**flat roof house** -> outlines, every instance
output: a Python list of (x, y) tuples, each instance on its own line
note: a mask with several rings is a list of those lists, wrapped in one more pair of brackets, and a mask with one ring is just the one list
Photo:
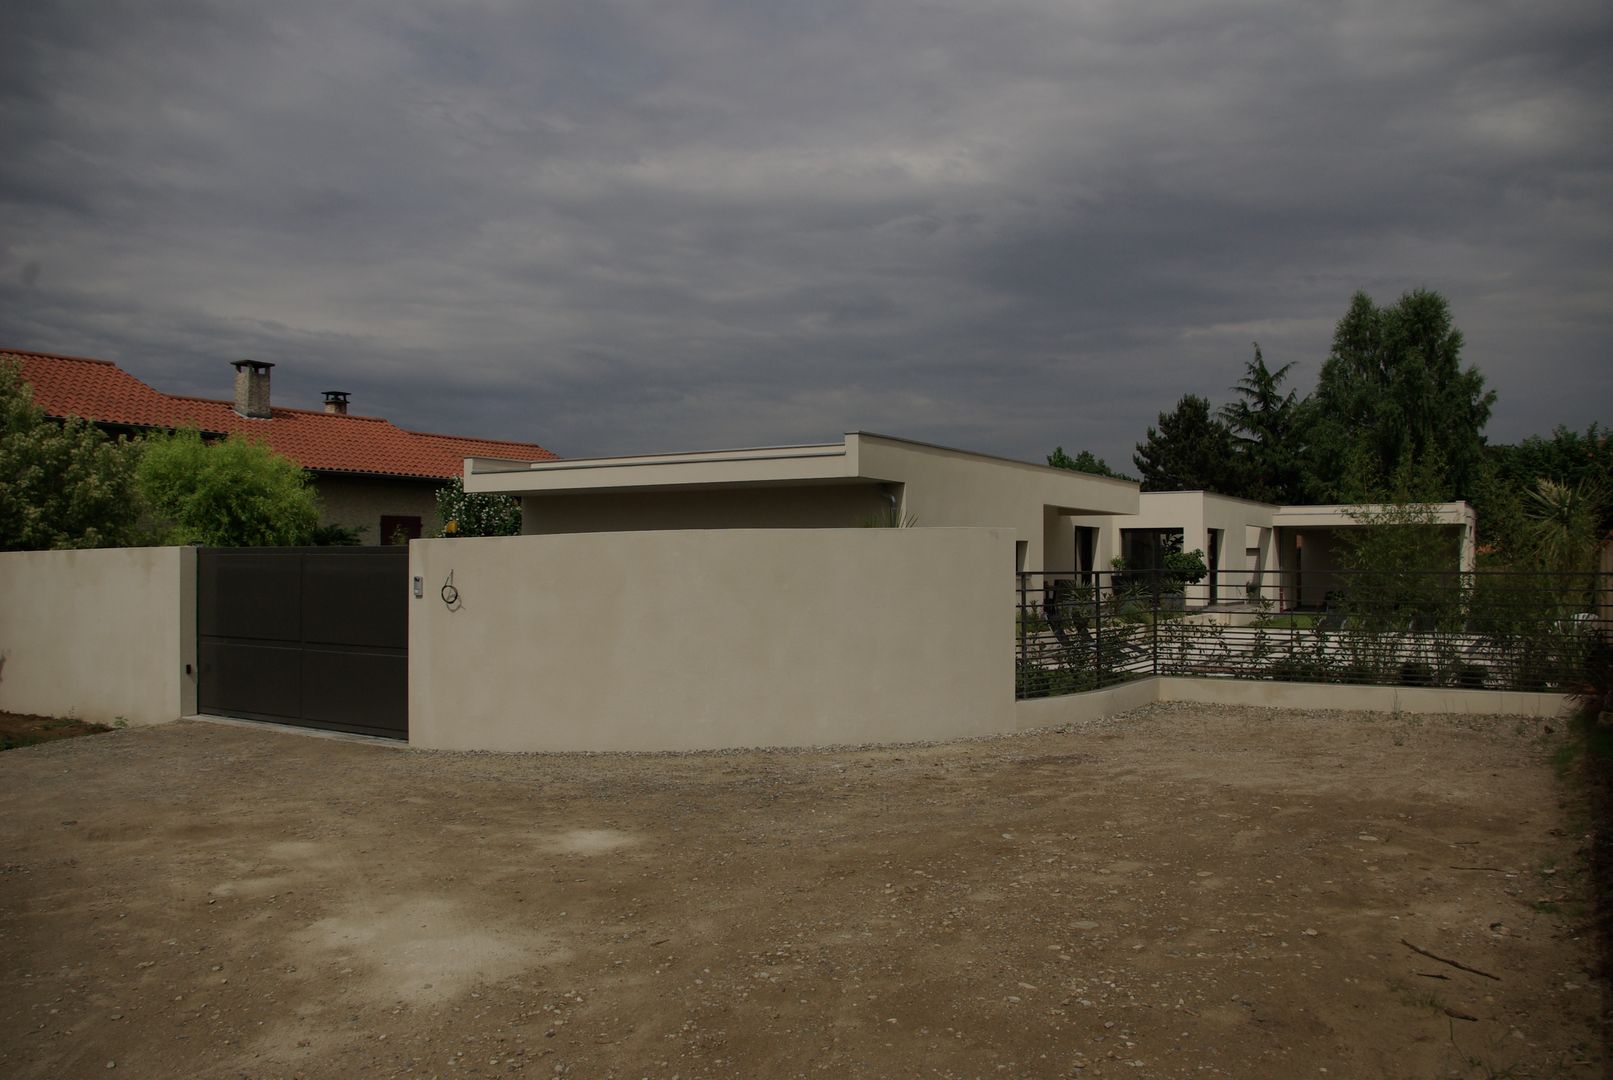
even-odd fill
[(557, 456), (538, 444), (409, 431), (379, 417), (350, 414), (347, 391), (326, 391), (322, 409), (287, 408), (270, 402), (270, 362), (236, 360), (233, 399), (211, 399), (162, 393), (106, 360), (0, 349), (0, 362), (17, 362), (37, 405), (52, 418), (83, 417), (113, 434), (194, 428), (210, 439), (238, 433), (259, 440), (312, 473), (322, 504), (321, 524), (360, 529), (363, 543), (383, 545), (399, 534), (413, 539), (436, 531), (435, 493), (447, 481), (461, 474), (466, 457), (493, 455), (527, 461), (550, 460)]
[[(520, 497), (525, 534), (605, 533), (689, 529), (840, 528), (883, 522), (931, 526), (1012, 526), (1018, 538), (1018, 568), (1056, 577), (1106, 571), (1117, 557), (1135, 569), (1153, 566), (1164, 543), (1203, 551), (1213, 573), (1185, 597), (1190, 607), (1243, 603), (1258, 596), (1286, 607), (1320, 607), (1337, 584), (1340, 531), (1361, 526), (1355, 508), (1340, 505), (1281, 506), (1198, 491), (1141, 493), (1136, 482), (1065, 470), (866, 432), (851, 432), (839, 443), (525, 462), (478, 458), (466, 462), (465, 489)], [(1450, 535), (1451, 569), (1473, 570), (1474, 514), (1465, 502), (1431, 506), (1437, 528)]]
[(835, 443), (695, 452), (521, 462), (479, 457), (466, 462), (466, 491), (509, 494), (522, 499), (524, 534), (548, 534), (693, 529), (838, 528), (893, 522), (929, 526), (1007, 526), (1016, 530), (1018, 567), (1030, 570), (1065, 562), (1074, 545), (1074, 518), (1138, 513), (1138, 484), (866, 432), (851, 432)]

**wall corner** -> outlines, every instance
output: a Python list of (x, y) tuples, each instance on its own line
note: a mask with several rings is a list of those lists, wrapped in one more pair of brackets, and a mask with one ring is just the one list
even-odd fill
[(176, 548), (178, 581), (177, 600), (179, 605), (177, 655), (174, 661), (177, 669), (178, 687), (176, 718), (196, 714), (198, 710), (198, 688), (197, 601), (198, 557), (197, 548), (186, 546)]

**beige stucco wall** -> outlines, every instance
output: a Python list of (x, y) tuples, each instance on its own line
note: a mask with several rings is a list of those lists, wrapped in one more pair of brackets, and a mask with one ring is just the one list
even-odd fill
[(440, 527), (436, 514), (436, 493), (440, 484), (434, 481), (379, 477), (363, 477), (327, 474), (316, 477), (316, 486), (320, 496), (322, 525), (337, 524), (349, 528), (364, 527), (360, 542), (366, 545), (384, 544), (387, 538), (380, 535), (380, 520), (383, 515), (420, 516), (424, 536), (436, 535)]
[[(1014, 536), (1008, 529), (774, 529), (603, 533), (421, 541), (411, 544), (411, 574), (422, 577), (426, 599), (410, 601), (410, 742), (425, 747), (512, 750), (657, 750), (941, 739), (1014, 730), (1014, 614), (1009, 588)], [(439, 590), (451, 572), (460, 599), (457, 611), (445, 606)]]
[(1072, 570), (1075, 515), (1133, 514), (1139, 507), (1138, 487), (1135, 483), (872, 435), (848, 435), (848, 447), (854, 451), (859, 474), (902, 482), (902, 512), (913, 517), (919, 526), (1009, 526), (1027, 546), (1025, 567), (1032, 570)]
[(774, 487), (728, 488), (684, 490), (627, 490), (526, 496), (522, 501), (523, 534), (549, 535), (566, 533), (703, 529), (804, 528), (848, 528), (860, 525), (865, 519), (888, 514), (890, 505), (877, 484), (865, 482)]
[(0, 709), (107, 723), (149, 724), (167, 722), (195, 712), (195, 609), (196, 555), (194, 549), (171, 547), (0, 553)]

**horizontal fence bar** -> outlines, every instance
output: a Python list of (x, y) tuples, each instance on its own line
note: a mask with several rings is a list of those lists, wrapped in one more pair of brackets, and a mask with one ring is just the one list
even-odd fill
[(1017, 587), (1016, 694), (1023, 699), (1099, 689), (1150, 674), (1571, 693), (1581, 689), (1593, 648), (1613, 641), (1613, 576), (1591, 573), (1404, 571), (1221, 572), (1192, 582), (1165, 571), (1020, 572)]

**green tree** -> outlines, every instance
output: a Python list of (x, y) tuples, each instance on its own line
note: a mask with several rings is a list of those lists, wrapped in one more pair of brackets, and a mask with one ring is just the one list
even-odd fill
[(1387, 580), (1394, 580), (1403, 575), (1452, 570), (1456, 567), (1459, 554), (1459, 538), (1441, 526), (1436, 504), (1408, 499), (1402, 487), (1399, 500), (1352, 506), (1349, 513), (1355, 525), (1338, 530), (1340, 569), (1357, 574), (1375, 574)]
[(1543, 479), (1572, 489), (1583, 488), (1586, 496), (1600, 505), (1595, 528), (1602, 537), (1613, 531), (1613, 433), (1592, 422), (1582, 435), (1559, 424), (1548, 437), (1531, 436), (1514, 445), (1501, 444), (1489, 446), (1484, 479), (1475, 505), (1486, 544), (1505, 551), (1521, 547), (1517, 529), (1522, 526), (1524, 503)]
[(1395, 638), (1382, 639), (1373, 635), (1404, 630), (1414, 622), (1429, 628), (1453, 628), (1460, 623), (1462, 585), (1461, 576), (1447, 573), (1458, 565), (1460, 538), (1441, 524), (1435, 502), (1418, 496), (1440, 482), (1438, 475), (1403, 464), (1391, 481), (1385, 501), (1351, 507), (1354, 526), (1338, 530), (1340, 567), (1347, 572), (1341, 582), (1344, 611), (1365, 634), (1350, 641), (1350, 663), (1381, 671), (1393, 666), (1398, 654)]
[(1527, 510), (1529, 550), (1538, 569), (1560, 572), (1593, 571), (1602, 534), (1599, 530), (1601, 493), (1583, 481), (1571, 486), (1542, 476), (1529, 494)]
[(15, 363), (0, 363), (0, 550), (104, 547), (132, 543), (138, 515), (132, 449), (124, 440), (112, 441), (93, 425), (74, 417), (60, 423), (50, 419), (32, 402), (32, 393)]
[(1051, 467), (1126, 480), (1134, 479), (1112, 469), (1104, 459), (1098, 457), (1087, 450), (1082, 450), (1073, 458), (1067, 454), (1062, 446), (1057, 446), (1054, 452), (1047, 456), (1046, 463)]
[(1141, 475), (1141, 486), (1143, 491), (1201, 490), (1235, 495), (1242, 489), (1232, 432), (1213, 412), (1207, 399), (1193, 394), (1182, 396), (1173, 412), (1159, 414), (1157, 427), (1149, 427), (1144, 441), (1138, 444), (1133, 459)]
[(1228, 494), (1279, 504), (1293, 504), (1306, 501), (1301, 467), (1302, 405), (1293, 389), (1283, 394), (1281, 385), (1294, 363), (1286, 364), (1274, 371), (1267, 368), (1258, 341), (1254, 345), (1254, 357), (1234, 389), (1241, 399), (1222, 407), (1221, 417), (1230, 429), (1242, 466), (1241, 489)]
[(226, 547), (303, 545), (311, 542), (319, 517), (318, 499), (308, 475), (297, 465), (260, 442), (237, 436), (208, 444), (195, 429), (150, 436), (143, 440), (138, 471), (140, 487), (162, 542)]
[(1364, 472), (1375, 477), (1380, 494), (1403, 465), (1436, 467), (1446, 479), (1438, 499), (1472, 498), (1478, 488), (1484, 454), (1483, 430), (1495, 399), (1477, 368), (1461, 368), (1462, 333), (1454, 326), (1448, 302), (1439, 293), (1420, 289), (1403, 295), (1394, 306), (1378, 307), (1365, 292), (1355, 293), (1348, 311), (1336, 326), (1331, 354), (1325, 362), (1312, 401), (1313, 424), (1307, 478), (1313, 496), (1324, 500), (1363, 499), (1374, 493), (1347, 490), (1346, 477)]
[(440, 537), (508, 536), (520, 534), (522, 522), (521, 504), (518, 499), (505, 495), (465, 492), (461, 478), (457, 476), (437, 491), (437, 515), (442, 524)]

